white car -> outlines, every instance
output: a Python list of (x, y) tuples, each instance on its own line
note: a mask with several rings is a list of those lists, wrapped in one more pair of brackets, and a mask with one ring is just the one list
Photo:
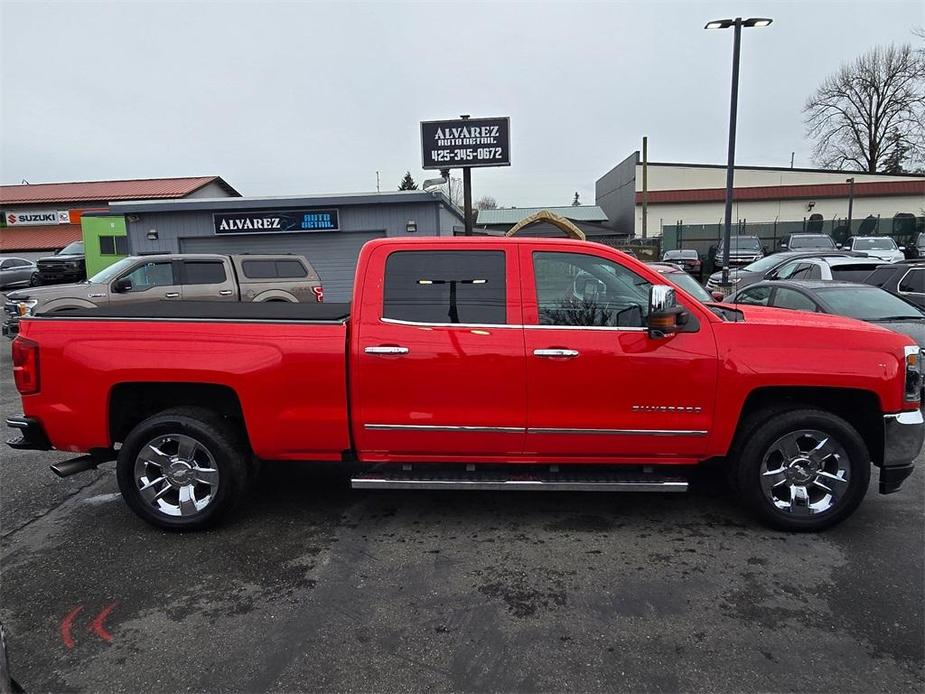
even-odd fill
[(766, 275), (765, 280), (838, 280), (852, 282), (863, 282), (875, 269), (884, 263), (879, 259), (863, 257), (831, 256), (833, 257), (821, 257), (797, 258), (780, 266)]
[(898, 246), (892, 238), (885, 236), (854, 236), (848, 238), (842, 249), (863, 253), (870, 257), (879, 259), (884, 262), (891, 263), (905, 260), (904, 248)]

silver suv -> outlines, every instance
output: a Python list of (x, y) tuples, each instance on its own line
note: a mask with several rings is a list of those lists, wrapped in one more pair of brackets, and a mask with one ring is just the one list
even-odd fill
[(277, 301), (294, 302), (323, 302), (323, 288), (318, 274), (304, 257), (292, 255), (255, 255), (166, 254), (159, 255), (127, 257), (106, 268), (86, 281), (72, 284), (37, 287), (9, 292), (4, 308), (7, 316), (2, 333), (12, 336), (18, 331), (18, 321), (21, 316), (42, 312), (52, 312), (109, 305), (167, 300), (230, 301), (259, 302)]

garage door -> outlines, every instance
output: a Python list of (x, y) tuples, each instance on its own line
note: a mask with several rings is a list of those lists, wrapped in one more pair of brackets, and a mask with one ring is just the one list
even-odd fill
[(355, 267), (360, 249), (368, 240), (385, 237), (385, 232), (339, 232), (335, 233), (252, 235), (193, 237), (179, 239), (180, 252), (189, 253), (217, 253), (228, 254), (251, 253), (291, 253), (305, 256), (309, 260), (321, 277), (325, 293), (325, 300), (329, 302), (346, 302), (351, 300)]

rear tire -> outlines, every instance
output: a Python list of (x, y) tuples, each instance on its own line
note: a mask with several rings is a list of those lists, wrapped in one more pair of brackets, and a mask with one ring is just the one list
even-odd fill
[(204, 408), (183, 407), (166, 410), (144, 420), (131, 431), (120, 449), (117, 464), (117, 479), (122, 496), (128, 505), (140, 518), (157, 527), (169, 530), (195, 530), (215, 525), (241, 501), (248, 487), (250, 453), (242, 437), (230, 423), (216, 413)]
[(838, 524), (852, 514), (861, 502), (869, 487), (871, 458), (863, 439), (847, 421), (829, 412), (808, 408), (764, 413), (761, 423), (747, 433), (739, 449), (733, 473), (736, 489), (747, 506), (763, 523), (777, 529), (801, 532), (817, 531)]

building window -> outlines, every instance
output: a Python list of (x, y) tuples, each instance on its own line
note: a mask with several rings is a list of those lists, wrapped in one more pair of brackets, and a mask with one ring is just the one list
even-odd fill
[(128, 249), (127, 236), (122, 235), (118, 236), (102, 235), (99, 238), (99, 247), (101, 255), (128, 255)]
[(390, 254), (386, 263), (383, 318), (428, 323), (504, 324), (506, 320), (506, 280), (504, 251), (399, 251)]

